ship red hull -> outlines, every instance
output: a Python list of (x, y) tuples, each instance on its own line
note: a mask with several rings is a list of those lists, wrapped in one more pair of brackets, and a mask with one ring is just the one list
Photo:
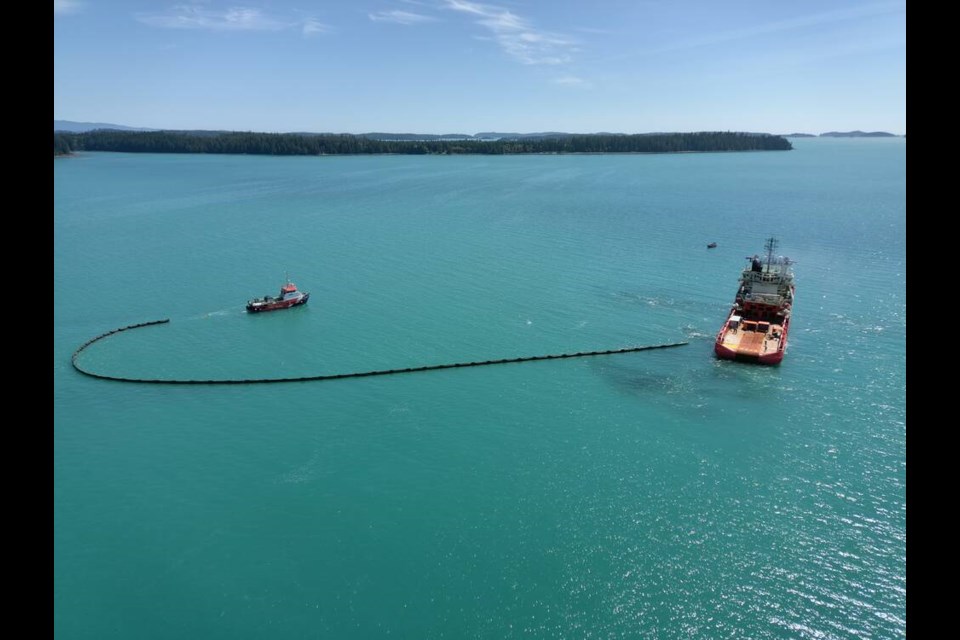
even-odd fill
[(775, 365), (780, 364), (784, 356), (784, 352), (782, 349), (770, 354), (765, 354), (757, 356), (742, 354), (725, 347), (718, 343), (715, 346), (715, 354), (722, 359), (753, 363), (767, 365)]
[(278, 301), (256, 305), (248, 304), (247, 311), (251, 313), (256, 313), (276, 310), (285, 309), (304, 304), (306, 303), (309, 297), (309, 293), (308, 293), (297, 299)]

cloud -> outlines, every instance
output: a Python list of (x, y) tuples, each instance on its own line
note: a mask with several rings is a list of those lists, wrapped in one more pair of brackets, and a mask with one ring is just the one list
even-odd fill
[(390, 11), (384, 11), (367, 14), (370, 20), (378, 22), (391, 22), (406, 25), (421, 24), (421, 23), (437, 21), (436, 17), (399, 10), (394, 10)]
[(54, 0), (53, 5), (55, 16), (73, 13), (77, 12), (83, 4), (77, 0)]
[(298, 22), (282, 20), (262, 13), (260, 9), (245, 7), (233, 7), (223, 10), (207, 9), (197, 5), (177, 5), (165, 13), (153, 14), (139, 14), (136, 19), (147, 25), (163, 28), (188, 29), (201, 29), (223, 31), (276, 31), (296, 26)]
[(861, 18), (901, 12), (905, 11), (905, 6), (899, 1), (884, 2), (841, 8), (779, 21), (755, 25), (741, 29), (717, 33), (696, 40), (682, 40), (670, 45), (657, 49), (652, 53), (662, 53), (708, 46), (746, 39), (768, 34), (801, 29), (854, 20)]
[(553, 80), (554, 83), (560, 85), (565, 86), (586, 87), (590, 86), (588, 82), (580, 77), (572, 76), (561, 76), (563, 77), (558, 77)]
[(318, 34), (330, 33), (333, 28), (312, 18), (308, 18), (303, 23), (302, 30), (303, 36), (312, 36)]
[(502, 7), (464, 0), (445, 0), (444, 8), (474, 16), (477, 23), (492, 33), (493, 38), (506, 53), (525, 64), (561, 65), (570, 61), (572, 52), (576, 51), (575, 43), (563, 36), (535, 29), (527, 20)]
[(305, 37), (327, 33), (333, 30), (330, 26), (310, 17), (303, 19), (287, 19), (277, 16), (266, 14), (257, 8), (237, 6), (219, 10), (208, 8), (198, 3), (175, 5), (166, 12), (149, 14), (143, 13), (137, 14), (136, 19), (145, 24), (159, 28), (208, 30), (217, 31), (277, 31), (299, 28)]

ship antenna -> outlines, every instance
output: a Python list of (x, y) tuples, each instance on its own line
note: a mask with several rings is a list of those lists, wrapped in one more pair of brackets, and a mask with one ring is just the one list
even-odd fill
[(765, 248), (767, 251), (767, 271), (770, 271), (773, 260), (773, 256), (774, 252), (778, 245), (777, 239), (773, 236), (769, 237), (765, 244)]

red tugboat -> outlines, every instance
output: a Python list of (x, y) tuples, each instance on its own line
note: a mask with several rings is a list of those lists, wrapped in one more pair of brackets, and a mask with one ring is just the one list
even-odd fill
[(795, 290), (790, 258), (773, 256), (779, 241), (772, 237), (764, 243), (767, 254), (765, 262), (756, 255), (746, 258), (748, 263), (740, 278), (740, 286), (733, 305), (726, 321), (716, 337), (715, 352), (718, 358), (772, 365), (779, 364), (784, 357)]
[(284, 309), (304, 304), (308, 301), (310, 293), (298, 291), (297, 287), (287, 279), (286, 283), (281, 288), (279, 294), (276, 298), (269, 296), (248, 301), (246, 309), (250, 313)]

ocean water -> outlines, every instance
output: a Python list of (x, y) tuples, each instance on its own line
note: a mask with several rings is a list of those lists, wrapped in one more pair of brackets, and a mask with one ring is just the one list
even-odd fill
[[(902, 139), (794, 139), (794, 151), (679, 155), (279, 157), (91, 153), (54, 161), (54, 632), (59, 639), (165, 638), (898, 638), (906, 636), (906, 140)], [(797, 295), (787, 357), (774, 369), (715, 360), (711, 343), (733, 298), (745, 256), (760, 252), (770, 234), (796, 263)], [(302, 376), (689, 341), (676, 349), (338, 381), (249, 386), (172, 387), (106, 382), (80, 376), (69, 365), (72, 352), (88, 339), (113, 328), (163, 318), (171, 323), (115, 335), (82, 353), (84, 367), (103, 373), (151, 378), (221, 378)], [(286, 274), (312, 297), (303, 308), (252, 316), (244, 313), (245, 300), (277, 291)]]

